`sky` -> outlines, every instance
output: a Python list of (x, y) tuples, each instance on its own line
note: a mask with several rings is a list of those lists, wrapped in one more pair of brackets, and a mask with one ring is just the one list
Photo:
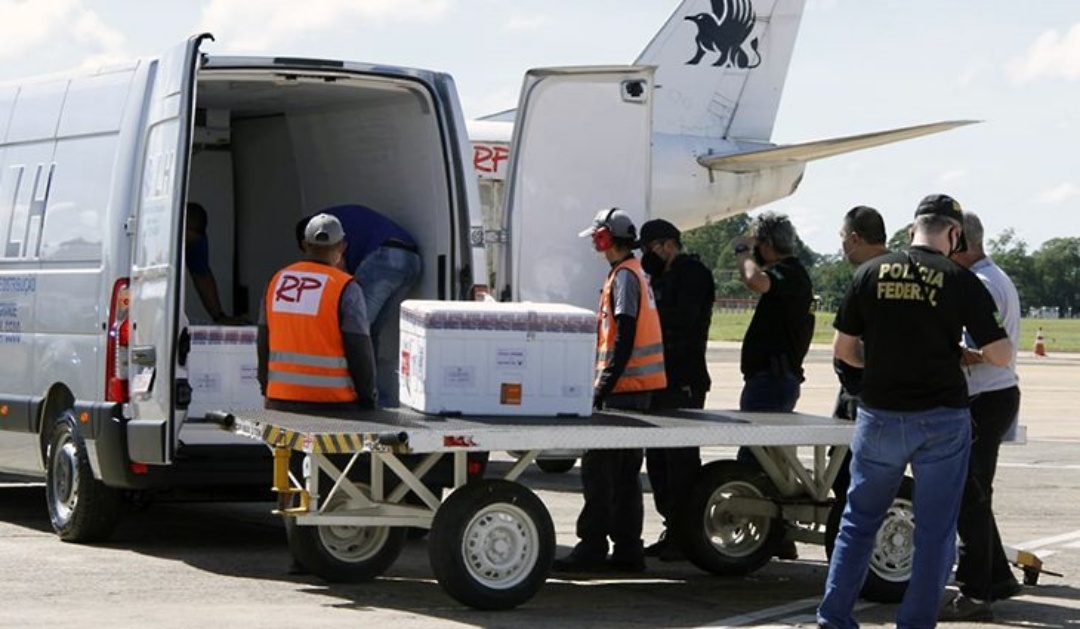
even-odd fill
[[(765, 208), (790, 215), (804, 241), (820, 253), (837, 252), (841, 216), (853, 205), (870, 205), (882, 211), (889, 234), (907, 224), (919, 199), (928, 193), (945, 192), (982, 217), (989, 239), (1010, 227), (1033, 250), (1050, 238), (1080, 236), (1080, 1), (1064, 0), (808, 0), (772, 140), (782, 145), (944, 120), (973, 119), (982, 123), (937, 135), (810, 163), (798, 192)], [(203, 47), (206, 53), (305, 56), (412, 66), (449, 72), (455, 79), (467, 118), (515, 107), (524, 72), (532, 67), (631, 63), (678, 5), (671, 0), (0, 0), (0, 81), (158, 54), (196, 32), (211, 32), (217, 40)]]

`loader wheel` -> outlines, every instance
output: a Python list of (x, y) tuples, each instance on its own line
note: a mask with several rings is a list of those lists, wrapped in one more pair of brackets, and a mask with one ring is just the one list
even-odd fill
[(433, 572), (444, 590), (457, 601), (479, 610), (502, 610), (515, 608), (531, 599), (545, 582), (554, 556), (555, 544), (554, 528), (549, 512), (533, 492), (521, 485), (504, 480), (486, 479), (461, 486), (445, 500), (435, 515), (428, 543), (429, 557)]
[[(339, 525), (299, 525), (296, 517), (288, 516), (285, 521), (288, 543), (294, 557), (304, 568), (327, 581), (336, 583), (368, 581), (380, 576), (396, 561), (406, 543), (407, 527)], [(324, 513), (332, 513), (353, 508), (352, 500), (346, 493), (336, 493), (325, 508)], [(366, 493), (367, 485), (356, 482), (357, 487)]]
[[(896, 495), (876, 536), (868, 573), (861, 592), (862, 599), (883, 603), (897, 603), (901, 601), (910, 579), (914, 550), (914, 511), (913, 507), (914, 479), (905, 476)], [(831, 559), (846, 501), (838, 500), (829, 512), (825, 534), (827, 556)]]
[(732, 498), (773, 499), (778, 493), (772, 482), (764, 472), (736, 461), (715, 461), (704, 466), (692, 488), (679, 523), (681, 544), (688, 559), (699, 568), (713, 574), (727, 576), (749, 574), (769, 562), (783, 533), (782, 520), (768, 516), (741, 514), (732, 510), (731, 504)]

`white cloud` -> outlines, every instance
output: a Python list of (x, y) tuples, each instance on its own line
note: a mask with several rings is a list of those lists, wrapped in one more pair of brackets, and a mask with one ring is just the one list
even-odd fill
[(84, 7), (81, 0), (0, 0), (0, 14), (3, 18), (0, 22), (0, 59), (15, 57), (34, 47), (46, 46), (50, 42), (72, 42), (89, 47), (98, 54), (115, 54), (124, 46), (124, 37), (120, 32), (107, 26), (96, 13)]
[(957, 169), (953, 170), (950, 170), (943, 173), (937, 178), (937, 183), (940, 185), (952, 184), (967, 178), (968, 172), (962, 169)]
[(1080, 187), (1070, 183), (1064, 183), (1055, 187), (1042, 191), (1037, 198), (1037, 202), (1045, 204), (1057, 204), (1080, 196)]
[(505, 29), (513, 31), (519, 31), (534, 30), (546, 25), (549, 21), (546, 16), (526, 16), (514, 15), (506, 22)]
[(1073, 25), (1063, 37), (1057, 30), (1045, 31), (1037, 37), (1028, 50), (1024, 57), (1014, 60), (1006, 66), (1006, 72), (1015, 84), (1021, 84), (1042, 78), (1054, 78), (1070, 80), (1080, 80), (1080, 23)]
[(375, 23), (437, 20), (447, 13), (453, 0), (211, 0), (203, 12), (201, 30), (208, 31), (220, 36), (221, 41), (228, 41), (232, 49), (247, 51), (262, 51), (304, 35), (335, 28), (345, 28), (352, 22)]

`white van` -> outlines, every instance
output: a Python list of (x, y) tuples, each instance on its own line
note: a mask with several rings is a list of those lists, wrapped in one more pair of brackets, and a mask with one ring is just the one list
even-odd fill
[[(45, 477), (52, 524), (63, 539), (85, 541), (105, 538), (116, 523), (121, 491), (192, 486), (265, 483), (265, 448), (186, 416), (194, 394), (186, 372), (191, 343), (185, 321), (204, 317), (184, 280), (184, 211), (189, 200), (207, 208), (212, 266), (227, 311), (255, 320), (264, 285), (276, 270), (297, 259), (294, 225), (302, 216), (332, 205), (360, 203), (384, 212), (415, 235), (424, 259), (424, 273), (411, 298), (472, 299), (478, 288), (472, 278), (485, 275), (484, 236), (469, 142), (452, 78), (441, 73), (381, 65), (312, 59), (212, 57), (199, 52), (203, 34), (157, 58), (73, 76), (38, 78), (0, 87), (0, 472)], [(600, 206), (620, 205), (644, 220), (648, 196), (651, 70), (639, 68), (534, 71), (526, 78), (515, 141), (521, 143), (508, 185), (510, 232), (517, 249), (500, 284), (511, 298), (566, 302), (593, 307), (606, 268), (576, 235)], [(380, 350), (379, 369), (396, 367), (397, 349), (387, 342)]]

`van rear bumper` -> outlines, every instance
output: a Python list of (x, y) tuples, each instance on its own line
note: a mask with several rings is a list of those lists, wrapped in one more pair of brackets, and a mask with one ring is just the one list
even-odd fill
[(132, 490), (191, 488), (211, 490), (244, 487), (267, 487), (271, 481), (272, 455), (265, 445), (253, 441), (251, 445), (230, 444), (186, 446), (181, 443), (171, 465), (132, 465), (127, 444), (127, 419), (123, 417), (121, 405), (105, 403), (77, 403), (75, 410), (82, 426), (90, 425), (83, 433), (91, 465), (97, 478), (109, 487)]

